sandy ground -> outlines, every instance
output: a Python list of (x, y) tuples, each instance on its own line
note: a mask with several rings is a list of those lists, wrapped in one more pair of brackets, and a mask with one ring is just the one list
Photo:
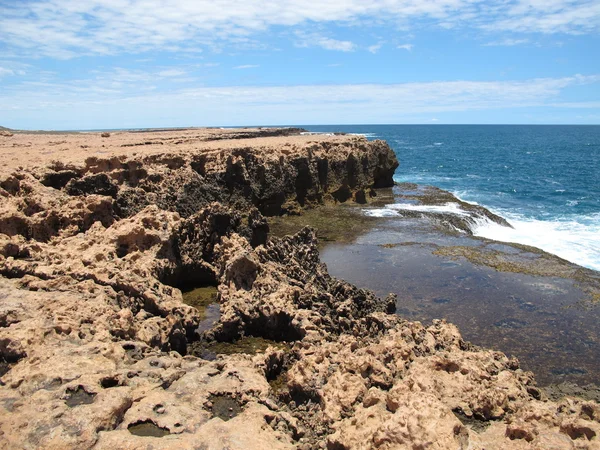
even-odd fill
[(209, 151), (247, 147), (267, 147), (301, 146), (314, 141), (347, 141), (350, 136), (308, 135), (276, 136), (267, 137), (258, 135), (269, 133), (268, 129), (199, 129), (194, 129), (134, 132), (112, 132), (109, 137), (102, 137), (100, 132), (63, 134), (51, 133), (16, 133), (12, 136), (0, 136), (0, 173), (12, 171), (19, 167), (27, 167), (46, 166), (57, 160), (65, 164), (81, 164), (89, 157), (100, 157), (105, 158), (113, 156), (126, 155), (130, 156), (159, 154), (176, 149), (182, 152), (205, 150)]

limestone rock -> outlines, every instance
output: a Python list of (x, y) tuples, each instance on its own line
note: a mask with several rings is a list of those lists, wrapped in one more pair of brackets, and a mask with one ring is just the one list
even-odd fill
[[(320, 262), (314, 230), (308, 229), (284, 238), (268, 238), (268, 225), (263, 214), (298, 213), (302, 208), (327, 201), (366, 200), (371, 189), (390, 184), (397, 162), (386, 143), (357, 138), (296, 136), (299, 130), (182, 131), (166, 133), (113, 133), (110, 140), (97, 135), (66, 135), (64, 140), (18, 133), (10, 143), (29, 148), (44, 164), (37, 167), (29, 160), (21, 169), (7, 156), (12, 147), (3, 147), (0, 156), (6, 167), (0, 179), (0, 448), (98, 449), (205, 449), (324, 448), (336, 449), (447, 448), (482, 449), (599, 448), (600, 408), (597, 403), (571, 398), (550, 402), (539, 393), (532, 374), (519, 369), (518, 362), (501, 353), (469, 346), (454, 326), (438, 320), (428, 327), (390, 315), (394, 299), (383, 299), (330, 276)], [(217, 285), (221, 318), (199, 334), (200, 313), (183, 302), (181, 287)], [(225, 344), (247, 336), (271, 339), (271, 345), (254, 356), (224, 353), (204, 358), (188, 354), (196, 344)], [(81, 150), (67, 152), (61, 161), (48, 161), (42, 148), (77, 145)]]

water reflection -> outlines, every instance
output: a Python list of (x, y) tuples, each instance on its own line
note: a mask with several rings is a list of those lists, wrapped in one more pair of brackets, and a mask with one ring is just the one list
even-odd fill
[[(476, 250), (482, 247), (482, 241), (462, 235), (448, 236), (417, 220), (384, 219), (378, 227), (362, 235), (353, 244), (329, 244), (321, 252), (321, 260), (327, 264), (330, 274), (382, 295), (392, 292), (398, 294), (397, 313), (411, 320), (430, 321), (436, 318), (445, 318), (458, 326), (465, 338), (475, 344), (500, 350), (518, 357), (524, 369), (533, 370), (540, 385), (569, 381), (581, 384), (600, 383), (600, 348), (598, 340), (600, 328), (600, 316), (598, 307), (583, 308), (580, 303), (586, 296), (569, 278), (535, 276), (527, 273), (514, 273), (499, 271), (484, 265), (477, 265), (464, 258), (456, 258), (435, 254), (436, 250), (449, 246), (471, 247)], [(489, 250), (520, 259), (528, 264), (536, 264), (537, 255), (504, 244), (490, 244)]]

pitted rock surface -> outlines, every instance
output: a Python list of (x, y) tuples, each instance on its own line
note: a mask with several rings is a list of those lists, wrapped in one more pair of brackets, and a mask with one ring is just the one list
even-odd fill
[[(325, 201), (367, 200), (371, 189), (389, 184), (397, 162), (386, 144), (352, 137), (292, 136), (298, 132), (186, 130), (174, 132), (93, 134), (85, 136), (8, 136), (0, 145), (27, 149), (40, 167), (25, 159), (19, 169), (10, 151), (2, 154), (8, 168), (0, 179), (0, 448), (98, 449), (265, 448), (393, 449), (441, 448), (484, 449), (599, 448), (600, 410), (597, 403), (571, 398), (549, 402), (535, 386), (534, 376), (504, 354), (468, 345), (453, 325), (438, 321), (428, 327), (390, 315), (395, 299), (383, 299), (330, 276), (319, 258), (314, 230), (305, 229), (293, 236), (269, 239), (264, 214), (296, 213)], [(180, 286), (216, 285), (222, 314), (214, 327), (198, 336), (199, 312), (183, 303)], [(255, 355), (221, 354), (211, 361), (194, 356), (196, 345), (233, 341), (249, 336), (283, 342)], [(57, 149), (56, 162), (46, 160), (44, 145)], [(82, 150), (60, 152), (78, 143)], [(220, 411), (222, 398), (232, 411)]]

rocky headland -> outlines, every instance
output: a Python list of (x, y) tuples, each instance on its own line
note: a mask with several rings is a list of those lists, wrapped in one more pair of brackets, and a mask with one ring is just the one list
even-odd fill
[[(382, 298), (330, 276), (320, 260), (315, 231), (307, 227), (292, 236), (271, 237), (266, 216), (299, 215), (307, 208), (346, 202), (370, 203), (377, 198), (377, 189), (391, 186), (397, 160), (385, 142), (350, 136), (310, 136), (293, 129), (219, 130), (190, 129), (129, 133), (32, 134), (7, 132), (0, 137), (0, 352), (0, 448), (99, 449), (183, 448), (230, 449), (272, 448), (387, 449), (599, 448), (600, 405), (573, 397), (551, 401), (537, 388), (534, 375), (521, 369), (516, 359), (466, 343), (455, 326), (440, 320), (427, 327), (394, 315), (395, 297)], [(212, 288), (219, 315), (207, 326), (205, 308), (187, 305), (182, 292)]]

